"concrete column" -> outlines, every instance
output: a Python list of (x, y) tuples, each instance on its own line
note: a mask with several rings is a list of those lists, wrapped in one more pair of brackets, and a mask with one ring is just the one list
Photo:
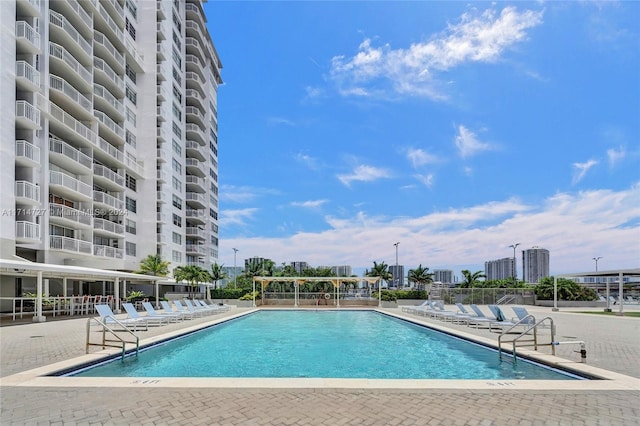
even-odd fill
[(33, 322), (45, 322), (46, 320), (45, 316), (42, 313), (42, 307), (43, 285), (43, 272), (38, 270), (37, 275), (37, 280), (36, 295), (37, 293)]

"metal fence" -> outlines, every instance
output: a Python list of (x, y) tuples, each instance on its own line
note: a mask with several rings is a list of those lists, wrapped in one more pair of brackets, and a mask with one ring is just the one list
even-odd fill
[(466, 304), (507, 304), (534, 305), (536, 299), (534, 289), (512, 288), (442, 288), (444, 289), (432, 290), (429, 297), (434, 300), (441, 300), (447, 304), (461, 303)]

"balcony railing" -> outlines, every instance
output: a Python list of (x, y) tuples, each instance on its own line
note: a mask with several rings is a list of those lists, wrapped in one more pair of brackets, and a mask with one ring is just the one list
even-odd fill
[(87, 55), (92, 55), (92, 50), (90, 45), (78, 32), (75, 28), (63, 15), (52, 10), (49, 10), (49, 20), (50, 24), (54, 25), (60, 28), (73, 40), (74, 40)]
[(197, 219), (201, 221), (205, 221), (206, 217), (205, 211), (202, 209), (187, 209), (185, 213), (186, 218), (189, 219)]
[(188, 192), (184, 195), (186, 195), (186, 201), (193, 201), (198, 202), (202, 204), (205, 204), (205, 198), (203, 194), (192, 192)]
[(85, 225), (91, 225), (92, 221), (92, 216), (90, 213), (59, 204), (55, 203), (49, 203), (49, 213), (51, 218), (59, 218), (78, 223)]
[(111, 118), (101, 111), (97, 110), (94, 110), (94, 116), (104, 125), (108, 128), (114, 133), (121, 138), (124, 139), (124, 130), (122, 126), (111, 119)]
[(23, 140), (17, 140), (16, 143), (16, 153), (15, 151), (16, 158), (25, 158), (36, 163), (40, 163), (40, 148), (34, 145), (27, 141)]
[(83, 123), (79, 121), (55, 104), (49, 101), (48, 105), (49, 107), (49, 112), (52, 117), (71, 129), (82, 138), (87, 140), (94, 145), (97, 143), (97, 135), (87, 126)]
[(84, 95), (82, 94), (70, 84), (65, 80), (52, 74), (50, 76), (50, 89), (58, 90), (63, 93), (72, 100), (77, 103), (85, 110), (89, 110), (92, 105), (91, 101)]
[(122, 78), (117, 74), (115, 72), (105, 61), (99, 58), (94, 58), (94, 68), (98, 70), (103, 72), (114, 85), (122, 92), (124, 91), (124, 82)]
[(32, 84), (40, 88), (40, 73), (31, 65), (25, 61), (16, 61), (16, 78), (23, 78), (27, 80)]
[(101, 191), (93, 191), (93, 198), (94, 202), (101, 203), (106, 205), (116, 210), (123, 210), (125, 205), (124, 201), (111, 195)]
[(88, 70), (76, 60), (74, 56), (70, 53), (62, 46), (52, 42), (49, 42), (49, 50), (50, 56), (58, 59), (62, 61), (79, 75), (87, 84), (91, 84), (92, 80), (92, 76), (90, 71)]
[(94, 245), (93, 250), (93, 254), (96, 256), (113, 258), (118, 259), (123, 259), (123, 250), (118, 248), (107, 246), (98, 245)]
[(104, 152), (117, 161), (123, 163), (124, 161), (124, 156), (123, 152), (119, 150), (113, 145), (108, 142), (102, 138), (98, 136), (98, 147)]
[(93, 191), (91, 185), (82, 182), (77, 179), (63, 173), (55, 171), (50, 171), (50, 184), (63, 186), (76, 192), (88, 197), (91, 197)]
[(90, 242), (67, 237), (59, 236), (50, 236), (50, 240), (49, 245), (50, 249), (56, 250), (60, 250), (79, 253), (88, 254), (92, 254), (92, 243)]
[(15, 196), (18, 198), (24, 198), (29, 199), (36, 202), (40, 202), (40, 190), (39, 186), (27, 181), (15, 181)]
[(94, 84), (94, 95), (99, 97), (105, 100), (109, 104), (122, 116), (124, 116), (124, 107), (122, 102), (114, 97), (109, 90), (102, 86), (98, 84)]
[(98, 164), (93, 164), (93, 170), (94, 176), (98, 176), (103, 177), (107, 179), (120, 186), (124, 186), (124, 177), (120, 175), (108, 168), (102, 165)]
[(16, 23), (15, 34), (16, 38), (23, 38), (27, 40), (36, 50), (40, 50), (40, 34), (34, 28), (24, 21), (17, 21)]
[(107, 25), (113, 32), (116, 40), (124, 40), (124, 35), (116, 23), (105, 9), (100, 3), (97, 8), (100, 16), (106, 21)]
[(201, 255), (206, 255), (206, 247), (204, 246), (191, 244), (187, 244), (186, 247), (186, 252), (189, 253), (197, 253)]
[(199, 237), (203, 239), (207, 238), (206, 237), (206, 233), (205, 230), (195, 227), (187, 227), (186, 230), (186, 236), (191, 237)]
[(85, 167), (91, 169), (92, 165), (92, 158), (88, 156), (72, 146), (61, 140), (50, 136), (49, 141), (49, 151), (55, 153), (61, 154), (67, 157)]
[(16, 101), (16, 118), (22, 118), (26, 120), (36, 127), (40, 127), (40, 111), (35, 107), (28, 102), (23, 100), (18, 100), (20, 101)]
[(102, 230), (113, 233), (118, 234), (124, 234), (124, 226), (120, 224), (116, 223), (100, 218), (94, 218), (94, 224), (93, 228), (98, 230)]
[(40, 226), (39, 224), (26, 221), (15, 221), (16, 229), (16, 239), (27, 240), (40, 241)]

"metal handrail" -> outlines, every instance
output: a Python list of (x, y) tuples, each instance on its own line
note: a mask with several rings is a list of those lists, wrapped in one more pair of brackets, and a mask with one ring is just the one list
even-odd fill
[[(534, 323), (511, 341), (513, 346), (512, 353), (514, 365), (517, 361), (516, 345), (519, 340), (533, 330), (533, 338), (529, 340), (522, 340), (522, 342), (532, 342), (532, 345), (521, 345), (524, 346), (534, 346), (534, 350), (537, 350), (538, 346), (550, 346), (552, 350), (552, 355), (555, 355), (555, 345), (553, 345), (554, 341), (555, 328), (553, 320), (551, 317), (546, 317), (541, 320), (536, 322), (535, 317), (529, 314), (521, 319), (509, 328), (501, 333), (498, 337), (498, 350), (500, 359), (502, 359), (502, 338), (504, 335), (518, 326)], [(537, 328), (549, 319), (551, 326), (550, 324), (551, 342), (548, 344), (542, 344), (538, 343), (537, 334)]]
[[(120, 336), (104, 322), (102, 318), (88, 318), (86, 330), (87, 331), (86, 338), (86, 352), (88, 355), (90, 346), (101, 346), (103, 350), (107, 347), (113, 347), (120, 348), (121, 346), (122, 352), (121, 359), (124, 360), (126, 352), (126, 344), (128, 343), (135, 344), (136, 352), (137, 357), (139, 353), (139, 337), (128, 328), (121, 322), (113, 316), (110, 315), (103, 318), (109, 318), (122, 327), (123, 331), (134, 337), (135, 342), (125, 340)], [(92, 320), (102, 326), (102, 343), (90, 343), (90, 333)], [(115, 340), (109, 340), (106, 335), (107, 331), (117, 339)], [(114, 342), (120, 342), (121, 345), (109, 344)]]

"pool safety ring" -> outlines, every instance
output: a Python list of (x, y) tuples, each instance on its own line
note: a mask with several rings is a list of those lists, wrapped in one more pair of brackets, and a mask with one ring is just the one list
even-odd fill
[(329, 298), (330, 300), (331, 295), (329, 293), (325, 293), (324, 298), (328, 300)]

